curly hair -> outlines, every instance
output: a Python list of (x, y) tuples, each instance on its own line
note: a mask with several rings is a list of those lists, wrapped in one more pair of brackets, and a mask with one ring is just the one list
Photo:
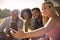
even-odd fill
[(24, 19), (23, 15), (25, 11), (29, 16), (29, 18), (32, 18), (32, 14), (30, 9), (28, 7), (27, 9), (23, 9), (21, 12), (21, 17)]

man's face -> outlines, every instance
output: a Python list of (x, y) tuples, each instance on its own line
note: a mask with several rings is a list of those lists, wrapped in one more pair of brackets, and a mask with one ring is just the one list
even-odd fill
[(33, 10), (32, 12), (32, 16), (36, 19), (38, 19), (40, 16), (39, 12), (40, 14), (40, 12), (36, 10)]
[(12, 19), (15, 20), (16, 20), (18, 16), (19, 15), (15, 13), (17, 12), (12, 12)]

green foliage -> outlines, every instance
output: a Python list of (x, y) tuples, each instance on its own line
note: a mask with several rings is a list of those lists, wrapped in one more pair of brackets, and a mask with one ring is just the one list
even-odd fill
[(7, 17), (11, 15), (11, 11), (9, 9), (5, 9), (1, 10), (0, 8), (0, 18), (4, 18)]

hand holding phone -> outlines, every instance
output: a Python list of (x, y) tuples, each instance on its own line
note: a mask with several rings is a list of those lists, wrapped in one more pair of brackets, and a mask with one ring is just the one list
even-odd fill
[(12, 33), (16, 33), (16, 30), (11, 28), (10, 29), (11, 34)]
[(10, 28), (14, 29), (15, 30), (19, 30), (17, 29), (18, 27), (16, 22), (12, 22)]

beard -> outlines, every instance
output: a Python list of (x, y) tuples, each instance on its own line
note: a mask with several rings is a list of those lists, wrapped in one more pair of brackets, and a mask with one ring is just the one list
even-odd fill
[(39, 16), (35, 18), (37, 20), (41, 18), (41, 15), (39, 15)]

